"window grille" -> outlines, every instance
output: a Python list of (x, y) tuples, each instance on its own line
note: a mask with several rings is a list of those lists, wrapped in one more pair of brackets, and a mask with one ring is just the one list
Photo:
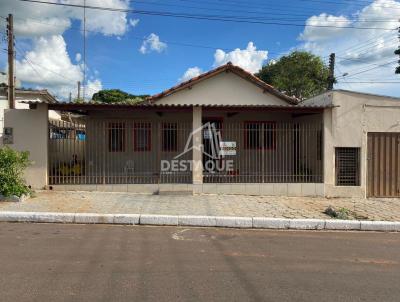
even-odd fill
[(335, 149), (336, 161), (336, 186), (360, 186), (360, 148), (347, 148), (339, 147)]
[(124, 152), (125, 150), (125, 123), (115, 122), (111, 123), (109, 123), (108, 134), (108, 138), (109, 152)]
[(146, 122), (144, 123), (134, 123), (134, 129), (133, 133), (134, 137), (134, 151), (151, 151), (151, 124), (150, 122)]

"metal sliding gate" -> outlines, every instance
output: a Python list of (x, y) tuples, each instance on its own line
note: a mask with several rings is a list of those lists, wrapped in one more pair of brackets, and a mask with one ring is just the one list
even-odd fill
[[(155, 122), (136, 120), (119, 120), (90, 119), (83, 122), (52, 121), (49, 125), (49, 184), (146, 184), (169, 183), (191, 183), (192, 175), (190, 170), (173, 172), (168, 171), (162, 172), (162, 166), (163, 162), (168, 165), (184, 148), (193, 126), (190, 122), (177, 122), (173, 121)], [(179, 156), (183, 160), (190, 161), (192, 156), (191, 151)]]

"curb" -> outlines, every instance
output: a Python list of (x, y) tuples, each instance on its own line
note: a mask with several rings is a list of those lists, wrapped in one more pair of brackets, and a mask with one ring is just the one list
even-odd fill
[(131, 225), (185, 226), (202, 227), (214, 227), (260, 229), (282, 229), (305, 230), (347, 230), (370, 231), (393, 232), (400, 232), (400, 222), (378, 221), (342, 220), (326, 219), (297, 219), (254, 217), (209, 216), (173, 215), (128, 214), (107, 214), (85, 213), (64, 213), (42, 212), (5, 212), (0, 212), (0, 222), (23, 222), (46, 223), (64, 223), (87, 224), (108, 224)]

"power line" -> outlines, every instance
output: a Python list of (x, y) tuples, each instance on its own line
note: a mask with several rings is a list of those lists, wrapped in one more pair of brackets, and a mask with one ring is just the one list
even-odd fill
[(347, 81), (344, 83), (357, 84), (355, 83), (360, 84), (399, 84), (400, 82), (400, 81)]
[[(281, 13), (281, 9), (278, 9), (278, 13), (274, 12), (268, 13), (265, 11), (259, 11), (237, 10), (229, 9), (213, 8), (212, 10), (216, 11), (229, 12), (237, 12), (253, 14), (265, 13), (261, 16), (255, 16), (251, 17), (252, 19), (257, 18), (264, 18), (271, 15), (275, 16), (278, 15), (289, 16), (294, 17), (292, 16), (310, 17), (310, 14), (295, 14)], [(208, 7), (192, 6), (180, 5), (165, 3), (152, 2), (138, 1), (135, 0), (134, 3), (137, 4), (153, 5), (160, 6), (174, 7), (183, 8), (187, 8), (199, 10), (205, 10), (209, 11), (211, 9)], [(331, 22), (340, 23), (346, 23), (350, 21), (367, 22), (385, 22), (392, 21), (396, 22), (399, 20), (397, 19), (347, 19), (345, 20), (336, 20)], [(274, 18), (268, 17), (269, 21), (270, 20), (303, 21), (305, 19), (294, 19), (292, 18), (288, 19)], [(234, 16), (237, 18), (249, 18), (247, 17), (242, 17)], [(268, 7), (268, 9), (273, 10), (273, 8)], [(324, 1), (317, 1), (322, 2), (327, 3)], [(202, 1), (201, 3), (206, 3)], [(198, 3), (197, 1), (194, 3)], [(294, 6), (290, 6), (291, 8)], [(214, 4), (218, 3), (211, 3)]]
[[(268, 9), (272, 6), (268, 5), (267, 6), (263, 5), (257, 5), (240, 2), (236, 1), (231, 1), (225, 0), (222, 2), (218, 3), (207, 1), (201, 1), (201, 3), (205, 3), (213, 5), (232, 6), (230, 5), (237, 6), (247, 7), (260, 8), (268, 8)], [(344, 5), (353, 4), (357, 1), (351, 0), (349, 1), (351, 2), (341, 2), (343, 3), (330, 1), (320, 0), (298, 0), (305, 2), (305, 1), (322, 3), (327, 4), (335, 4)], [(291, 4), (288, 6), (282, 6), (280, 7), (289, 8), (300, 8), (302, 12), (303, 11), (304, 11), (305, 6), (295, 6)], [(380, 5), (375, 4), (374, 3), (375, 7), (390, 8), (398, 9), (400, 8), (396, 6)], [(365, 2), (356, 4), (359, 5), (368, 5), (373, 4), (370, 2)], [(185, 2), (193, 2), (198, 3), (194, 1), (196, 0), (180, 0), (178, 1)]]
[[(168, 44), (181, 46), (188, 47), (199, 48), (216, 50), (219, 49), (226, 51), (231, 51), (235, 49), (235, 48), (218, 47), (214, 46), (197, 44), (186, 43), (168, 40), (164, 40), (162, 41)], [(14, 19), (27, 20), (31, 20), (35, 23), (46, 25), (54, 27), (54, 26), (62, 28), (64, 28), (64, 26), (53, 24), (43, 22), (38, 19), (30, 18), (16, 18)], [(142, 41), (146, 40), (146, 37), (142, 37), (130, 35), (129, 38), (136, 40)], [(85, 31), (84, 30), (80, 28), (71, 27), (68, 29), (78, 31), (83, 33)], [(278, 52), (268, 51), (269, 54), (278, 55), (286, 53), (287, 52)], [(86, 29), (85, 32), (98, 33), (95, 31)], [(4, 18), (1, 15), (0, 18)]]
[[(393, 61), (387, 62), (376, 66), (372, 68), (364, 70), (351, 74), (350, 73), (347, 77), (346, 75), (347, 79), (348, 77), (352, 77), (356, 75), (364, 73), (378, 68), (392, 64), (399, 61), (395, 60)], [(344, 76), (340, 77), (338, 78), (344, 78)]]
[[(154, 16), (170, 17), (188, 19), (204, 20), (225, 22), (242, 23), (252, 24), (285, 26), (304, 27), (334, 28), (347, 29), (368, 29), (391, 30), (397, 30), (397, 28), (390, 28), (368, 27), (344, 26), (316, 25), (306, 24), (289, 23), (279, 22), (271, 22), (248, 20), (239, 19), (229, 16), (219, 17), (219, 16), (192, 14), (183, 13), (179, 13), (160, 11), (150, 11), (129, 9), (115, 8), (95, 6), (85, 6), (86, 8), (113, 12), (119, 12), (130, 13)], [(51, 5), (83, 8), (83, 5), (63, 3), (57, 3), (35, 0), (18, 0), (24, 2), (46, 4)]]

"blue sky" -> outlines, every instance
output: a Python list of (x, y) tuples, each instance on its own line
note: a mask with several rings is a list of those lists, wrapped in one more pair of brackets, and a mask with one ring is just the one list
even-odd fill
[[(305, 49), (322, 56), (325, 62), (330, 51), (338, 54), (337, 75), (340, 82), (335, 87), (396, 96), (400, 96), (399, 84), (387, 83), (400, 80), (393, 73), (396, 57), (392, 54), (398, 43), (395, 31), (389, 31), (374, 28), (394, 28), (398, 26), (396, 19), (400, 18), (400, 4), (392, 0), (365, 1), (329, 0), (252, 1), (236, 0), (219, 1), (215, 0), (196, 1), (192, 0), (145, 0), (137, 1), (115, 0), (87, 0), (87, 5), (118, 8), (126, 8), (144, 11), (168, 12), (201, 15), (235, 16), (249, 21), (274, 22), (295, 24), (300, 26), (240, 23), (177, 18), (129, 13), (114, 13), (87, 9), (87, 23), (88, 27), (86, 55), (87, 91), (88, 96), (99, 89), (118, 88), (134, 94), (154, 94), (175, 85), (181, 80), (208, 70), (233, 59), (234, 63), (252, 72), (267, 62), (295, 49)], [(82, 56), (83, 52), (82, 9), (44, 4), (36, 4), (11, 0), (1, 0), (0, 7), (3, 18), (9, 11), (15, 15), (17, 46), (17, 76), (25, 87), (46, 88), (61, 98), (66, 98), (70, 91), (75, 95), (76, 83), (83, 75)], [(6, 70), (6, 56), (3, 51), (0, 56), (0, 70)], [(83, 0), (64, 0), (63, 3), (82, 4)], [(219, 59), (214, 58), (217, 50), (221, 48)], [(143, 43), (148, 38), (147, 46), (140, 51)], [(0, 24), (3, 33), (5, 24), (3, 19)], [(344, 27), (363, 27), (368, 29), (353, 29)], [(198, 45), (198, 47), (185, 46), (180, 44)], [(192, 68), (185, 78), (183, 73)], [(305, 23), (314, 26), (304, 27)]]

